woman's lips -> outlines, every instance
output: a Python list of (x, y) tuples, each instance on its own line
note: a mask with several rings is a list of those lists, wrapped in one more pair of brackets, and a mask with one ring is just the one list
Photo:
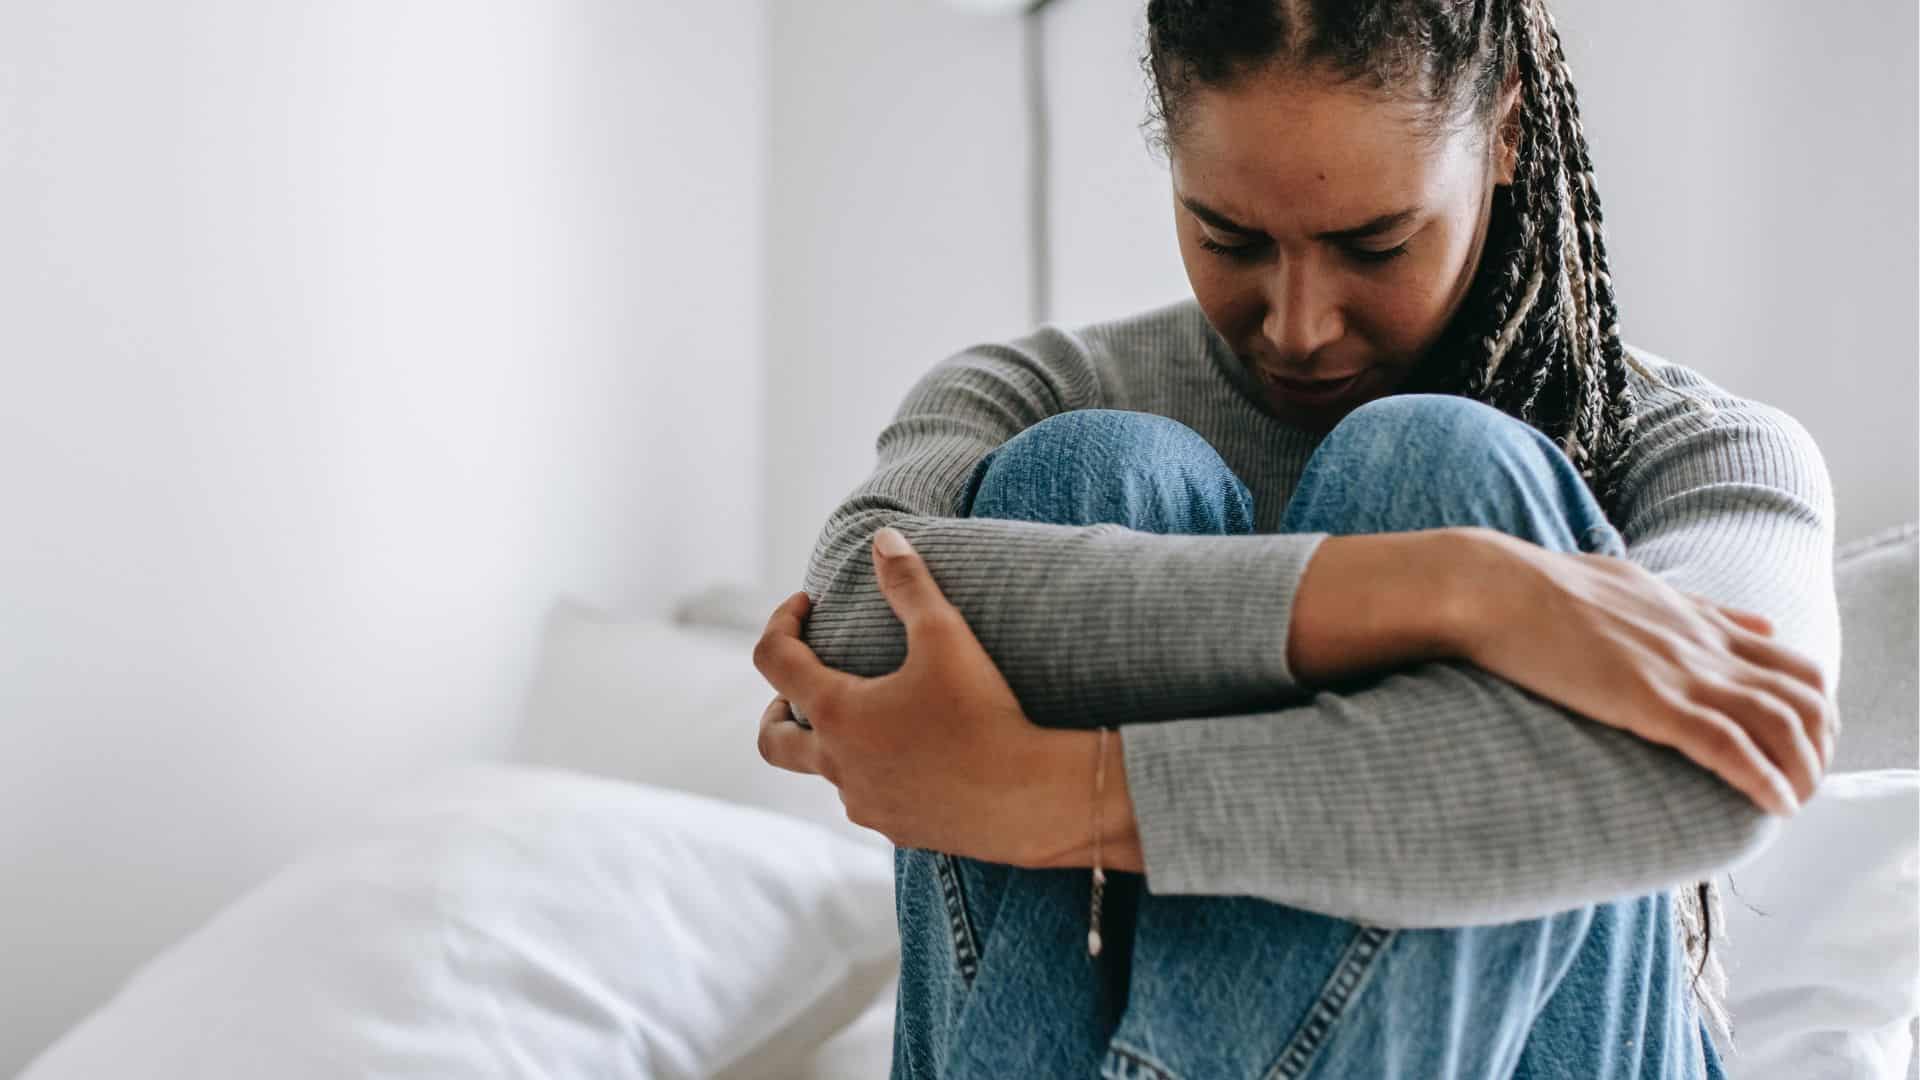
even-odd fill
[(1359, 371), (1343, 377), (1332, 379), (1302, 380), (1283, 377), (1264, 372), (1259, 373), (1260, 380), (1272, 391), (1286, 400), (1312, 405), (1323, 404), (1338, 400), (1357, 382), (1365, 371)]

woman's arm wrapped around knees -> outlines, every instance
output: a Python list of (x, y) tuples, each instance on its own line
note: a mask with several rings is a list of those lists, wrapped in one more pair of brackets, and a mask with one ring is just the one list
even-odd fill
[[(835, 512), (816, 548), (806, 584), (816, 603), (805, 633), (827, 665), (864, 675), (892, 671), (904, 657), (904, 636), (875, 585), (867, 544), (888, 523), (906, 533), (1038, 725), (1065, 727), (1124, 724), (1125, 764), (1153, 891), (1255, 895), (1385, 925), (1459, 925), (1535, 916), (1631, 891), (1695, 879), (1741, 858), (1771, 837), (1776, 822), (1751, 800), (1681, 754), (1595, 722), (1465, 662), (1436, 660), (1395, 672), (1371, 685), (1306, 693), (1285, 663), (1293, 594), (1321, 536), (1160, 536), (1109, 526), (1076, 527), (951, 517), (972, 466), (1012, 435), (1061, 410), (1102, 405), (1097, 380), (1066, 339), (1035, 349), (970, 350), (923, 378), (880, 439), (877, 472)], [(1774, 618), (1782, 639), (1829, 664), (1838, 656), (1830, 571), (1831, 507), (1822, 463), (1803, 431), (1761, 408), (1738, 425), (1708, 432), (1693, 405), (1655, 402), (1627, 524), (1630, 557), (1691, 590)], [(1769, 598), (1727, 584), (1779, 581)], [(1757, 460), (1726, 452), (1726, 441), (1751, 441)], [(1731, 572), (1700, 567), (1699, 559), (1740, 559)]]
[[(1150, 890), (1159, 893), (1252, 895), (1386, 926), (1467, 925), (1536, 917), (1580, 904), (1702, 879), (1737, 864), (1770, 842), (1782, 820), (1680, 752), (1594, 722), (1470, 663), (1425, 663), (1349, 692), (1319, 692), (1308, 702), (1271, 712), (1127, 726), (1122, 732), (1127, 776)], [(1623, 528), (1629, 561), (1676, 589), (1766, 617), (1776, 641), (1812, 663), (1829, 698), (1838, 668), (1839, 630), (1831, 570), (1833, 497), (1823, 457), (1802, 426), (1777, 409), (1736, 399), (1682, 373), (1672, 379), (1686, 391), (1650, 390)]]
[(807, 643), (831, 668), (872, 676), (895, 669), (905, 656), (905, 636), (875, 581), (869, 548), (875, 531), (889, 525), (904, 532), (1016, 692), (1031, 719), (1044, 726), (1079, 727), (1216, 712), (1284, 699), (1297, 685), (1285, 665), (1292, 585), (1322, 537), (1316, 535), (1204, 536), (1145, 533), (1114, 525), (1070, 526), (955, 516), (966, 481), (980, 459), (1027, 427), (1059, 412), (1102, 405), (1094, 371), (1070, 336), (1048, 329), (1026, 343), (969, 350), (937, 367), (915, 385), (877, 442), (878, 462), (872, 475), (834, 511), (815, 545), (804, 586), (815, 603), (805, 629)]

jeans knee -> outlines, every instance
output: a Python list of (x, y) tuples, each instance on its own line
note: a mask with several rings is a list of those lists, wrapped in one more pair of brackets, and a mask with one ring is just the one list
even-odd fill
[(1091, 409), (1058, 414), (1029, 427), (989, 454), (976, 467), (963, 498), (962, 512), (972, 516), (1078, 524), (1113, 523), (1151, 532), (1251, 532), (1252, 495), (1203, 437), (1185, 425), (1167, 417), (1130, 411)]
[(1528, 468), (1548, 463), (1540, 451), (1556, 449), (1536, 429), (1482, 402), (1451, 394), (1401, 394), (1375, 399), (1350, 412), (1329, 434), (1325, 442), (1344, 455), (1385, 466), (1408, 459), (1410, 450), (1415, 450), (1421, 463), (1429, 467), (1423, 479), (1431, 482), (1466, 481), (1486, 468)]
[(1352, 411), (1325, 437), (1309, 462), (1287, 516), (1289, 530), (1318, 529), (1333, 532), (1375, 532), (1471, 525), (1492, 527), (1555, 549), (1624, 552), (1624, 547), (1574, 466), (1557, 446), (1539, 430), (1484, 403), (1455, 395), (1403, 394), (1376, 399)]

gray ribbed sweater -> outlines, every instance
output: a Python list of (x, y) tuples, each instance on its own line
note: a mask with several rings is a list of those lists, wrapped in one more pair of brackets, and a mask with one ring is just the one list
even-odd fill
[[(1779, 823), (1681, 754), (1579, 716), (1465, 662), (1420, 663), (1335, 691), (1300, 685), (1285, 665), (1291, 602), (1305, 564), (1325, 534), (1277, 534), (1279, 518), (1317, 439), (1262, 411), (1258, 387), (1192, 301), (1073, 331), (1050, 326), (1010, 343), (973, 347), (937, 365), (916, 383), (879, 439), (877, 468), (830, 516), (808, 564), (808, 641), (828, 665), (870, 676), (895, 669), (904, 655), (904, 634), (873, 580), (869, 540), (882, 524), (905, 531), (1036, 722), (1054, 728), (1118, 724), (1151, 893), (1251, 895), (1380, 926), (1471, 925), (1519, 919), (1704, 879), (1767, 842)], [(1641, 431), (1616, 519), (1632, 560), (1682, 589), (1771, 617), (1779, 639), (1816, 659), (1832, 686), (1838, 674), (1839, 633), (1831, 565), (1833, 502), (1824, 461), (1805, 429), (1781, 410), (1735, 397), (1686, 368), (1636, 353), (1668, 386), (1635, 376)], [(1111, 526), (1075, 527), (954, 517), (963, 483), (979, 457), (1050, 414), (1091, 407), (1146, 411), (1178, 419), (1208, 439), (1255, 496), (1255, 536), (1168, 536)]]

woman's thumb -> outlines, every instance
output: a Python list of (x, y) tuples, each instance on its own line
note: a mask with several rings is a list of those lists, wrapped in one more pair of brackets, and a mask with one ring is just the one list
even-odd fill
[(930, 616), (941, 614), (950, 607), (920, 556), (912, 547), (903, 533), (891, 527), (883, 527), (875, 533), (873, 545), (875, 573), (882, 591), (894, 612), (911, 633), (916, 622), (923, 623)]

